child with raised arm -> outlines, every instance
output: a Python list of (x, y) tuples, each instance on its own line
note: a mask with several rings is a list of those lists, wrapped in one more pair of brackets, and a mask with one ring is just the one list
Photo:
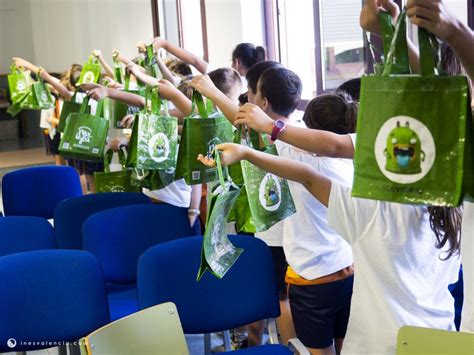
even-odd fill
[[(454, 52), (471, 80), (471, 87), (474, 80), (474, 32), (452, 14), (448, 9), (444, 1), (407, 0), (407, 14), (413, 24), (417, 25), (426, 29), (447, 43)], [(474, 333), (474, 231), (474, 201), (465, 200), (464, 204), (461, 246), (463, 261), (464, 285), (464, 301), (461, 319), (461, 331)]]
[[(458, 258), (460, 217), (453, 209), (450, 214), (445, 210), (435, 208), (432, 214), (426, 206), (415, 206), (355, 198), (351, 198), (351, 189), (340, 184), (319, 173), (308, 164), (266, 154), (241, 145), (223, 144), (217, 146), (223, 165), (229, 165), (242, 160), (247, 160), (267, 171), (302, 184), (321, 203), (328, 208), (328, 225), (351, 245), (357, 270), (347, 333), (344, 342), (343, 354), (394, 354), (398, 329), (403, 325), (407, 325), (450, 330), (454, 330), (454, 312), (453, 301), (447, 286), (456, 280), (460, 262)], [(212, 165), (208, 158), (200, 156), (201, 162)], [(242, 117), (253, 113), (241, 113)], [(437, 224), (441, 219), (445, 223)]]

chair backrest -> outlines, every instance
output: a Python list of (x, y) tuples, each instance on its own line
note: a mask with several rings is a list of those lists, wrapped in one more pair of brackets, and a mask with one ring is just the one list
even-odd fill
[(443, 330), (409, 326), (405, 326), (400, 328), (398, 333), (396, 355), (412, 355), (441, 354), (472, 355), (474, 352), (474, 334)]
[(63, 166), (44, 166), (40, 167), (26, 168), (7, 173), (3, 178), (2, 183), (2, 196), (5, 216), (35, 216), (48, 219), (53, 218), (54, 210), (58, 203), (65, 199), (82, 195), (81, 187), (79, 177), (75, 169)]
[(150, 199), (146, 196), (140, 193), (101, 193), (87, 195), (74, 198), (63, 201), (56, 207), (54, 214), (56, 237), (58, 248), (65, 249), (83, 249), (82, 238), (82, 225), (87, 218), (96, 213), (112, 208), (130, 205), (151, 203)]
[(39, 217), (25, 217), (19, 216), (17, 217), (6, 217), (0, 218), (0, 257), (6, 255), (22, 252), (39, 250), (56, 249), (56, 242), (54, 236), (54, 229), (48, 221)]
[(83, 239), (84, 249), (95, 255), (101, 264), (106, 282), (131, 283), (136, 283), (138, 260), (141, 254), (154, 245), (179, 238), (186, 237), (193, 235), (186, 209), (181, 208), (166, 204), (149, 205), (138, 205), (121, 207), (101, 212), (94, 215), (87, 219), (83, 226)]
[(80, 343), (85, 345), (81, 350), (81, 354), (85, 355), (104, 354), (119, 354), (124, 355), (147, 354), (152, 352), (156, 355), (167, 355), (171, 354), (180, 355), (190, 354), (189, 353), (176, 307), (173, 303), (170, 302), (151, 307), (111, 323), (97, 330), (85, 337), (84, 342)]
[(279, 317), (280, 312), (273, 261), (268, 246), (261, 240), (248, 236), (230, 236), (231, 243), (245, 250), (232, 267), (221, 280), (207, 272), (198, 283), (196, 279), (200, 263), (202, 236), (173, 241), (155, 246), (146, 251), (140, 258), (138, 268), (138, 294), (140, 309), (166, 302), (172, 302), (176, 304), (185, 333), (190, 334), (210, 333), (230, 329), (263, 319)]
[(19, 253), (0, 257), (0, 279), (2, 283), (0, 295), (0, 352), (33, 350), (54, 346), (54, 342), (68, 342), (77, 340), (109, 322), (108, 306), (104, 283), (99, 264), (94, 256), (84, 251), (68, 250), (47, 250)]

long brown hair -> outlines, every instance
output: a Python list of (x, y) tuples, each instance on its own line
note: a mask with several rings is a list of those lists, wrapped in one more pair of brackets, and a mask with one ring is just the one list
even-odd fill
[(460, 248), (462, 216), (462, 209), (459, 207), (442, 207), (428, 206), (430, 226), (435, 235), (437, 240), (436, 247), (440, 249), (444, 247), (449, 242), (449, 248), (447, 251), (448, 255), (443, 260), (449, 259), (450, 257), (459, 253)]

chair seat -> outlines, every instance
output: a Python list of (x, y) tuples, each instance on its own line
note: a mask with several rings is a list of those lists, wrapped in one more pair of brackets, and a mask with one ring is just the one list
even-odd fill
[(114, 321), (134, 313), (138, 311), (138, 302), (137, 289), (135, 284), (122, 284), (108, 283), (106, 286), (111, 321)]
[(245, 349), (234, 351), (221, 353), (224, 354), (246, 354), (244, 355), (253, 354), (261, 354), (284, 355), (292, 355), (293, 353), (294, 352), (290, 351), (288, 347), (278, 344), (269, 344), (261, 346), (253, 347), (252, 347)]

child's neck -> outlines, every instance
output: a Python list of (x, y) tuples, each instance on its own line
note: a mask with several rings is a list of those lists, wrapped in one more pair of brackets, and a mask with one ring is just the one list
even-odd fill
[(276, 121), (277, 120), (289, 121), (289, 117), (280, 115), (271, 111), (266, 114), (270, 117), (270, 118)]

